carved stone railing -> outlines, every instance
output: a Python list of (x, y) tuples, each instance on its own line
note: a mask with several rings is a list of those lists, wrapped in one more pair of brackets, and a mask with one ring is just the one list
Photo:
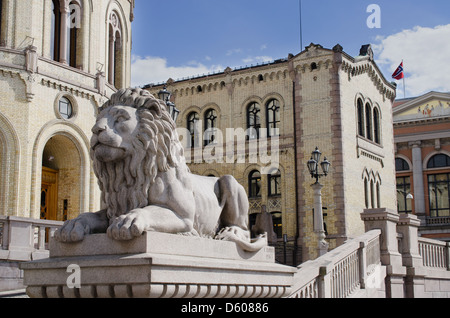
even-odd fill
[(446, 216), (444, 217), (427, 217), (426, 220), (426, 225), (429, 226), (436, 226), (449, 225), (450, 223), (450, 216)]
[[(356, 239), (352, 240), (321, 257), (313, 261), (309, 261), (301, 265), (294, 278), (294, 284), (290, 298), (343, 298), (348, 297), (362, 288), (377, 288), (370, 277), (381, 273), (378, 268), (381, 268), (380, 253), (380, 230), (373, 230)], [(374, 280), (380, 282), (380, 277)]]
[(419, 238), (419, 252), (423, 260), (423, 264), (425, 267), (441, 269), (450, 270), (450, 243), (423, 238)]
[(47, 247), (48, 238), (52, 236), (54, 232), (63, 224), (63, 222), (32, 219), (9, 216), (0, 216), (0, 260), (17, 261), (26, 261), (39, 259), (48, 257), (49, 253)]

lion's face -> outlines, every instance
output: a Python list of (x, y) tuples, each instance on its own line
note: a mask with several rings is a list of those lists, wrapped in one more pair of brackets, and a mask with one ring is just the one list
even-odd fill
[(125, 106), (115, 106), (103, 110), (99, 115), (96, 123), (92, 130), (93, 134), (91, 141), (91, 148), (93, 157), (102, 162), (113, 162), (122, 160), (128, 156), (133, 150), (133, 140), (135, 140), (139, 130), (139, 121), (136, 108)]

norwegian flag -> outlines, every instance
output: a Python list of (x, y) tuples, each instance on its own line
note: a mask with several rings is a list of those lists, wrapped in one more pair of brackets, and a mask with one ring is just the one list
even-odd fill
[(394, 79), (399, 80), (404, 78), (404, 74), (403, 61), (397, 69), (392, 76)]

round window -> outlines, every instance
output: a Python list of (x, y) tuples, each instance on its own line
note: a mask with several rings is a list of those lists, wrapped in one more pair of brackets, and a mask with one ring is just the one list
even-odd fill
[(59, 114), (60, 114), (62, 118), (66, 119), (66, 120), (71, 118), (73, 115), (73, 108), (71, 103), (67, 98), (63, 97), (59, 100)]

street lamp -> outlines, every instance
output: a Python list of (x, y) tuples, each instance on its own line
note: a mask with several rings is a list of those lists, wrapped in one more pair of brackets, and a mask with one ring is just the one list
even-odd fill
[(176, 107), (174, 103), (170, 102), (171, 93), (168, 91), (166, 86), (164, 86), (164, 87), (158, 94), (159, 99), (160, 99), (165, 102), (171, 117), (174, 121), (175, 123), (177, 119), (180, 113), (180, 112)]
[[(325, 240), (326, 236), (324, 228), (323, 214), (322, 199), (321, 191), (324, 186), (319, 183), (319, 179), (328, 175), (331, 164), (325, 156), (323, 161), (319, 164), (322, 154), (316, 146), (316, 150), (312, 152), (311, 159), (307, 162), (307, 166), (312, 178), (316, 178), (316, 183), (311, 186), (314, 192), (314, 232), (316, 233), (318, 242), (318, 255), (321, 256), (327, 253), (329, 245)], [(319, 165), (321, 168), (323, 173), (319, 173)]]
[(327, 159), (326, 157), (325, 157), (323, 162), (320, 163), (323, 173), (319, 173), (319, 164), (322, 153), (319, 150), (317, 146), (315, 150), (312, 153), (311, 159), (308, 161), (307, 165), (310, 173), (312, 177), (316, 179), (316, 183), (318, 183), (319, 179), (320, 178), (328, 175), (331, 164)]

